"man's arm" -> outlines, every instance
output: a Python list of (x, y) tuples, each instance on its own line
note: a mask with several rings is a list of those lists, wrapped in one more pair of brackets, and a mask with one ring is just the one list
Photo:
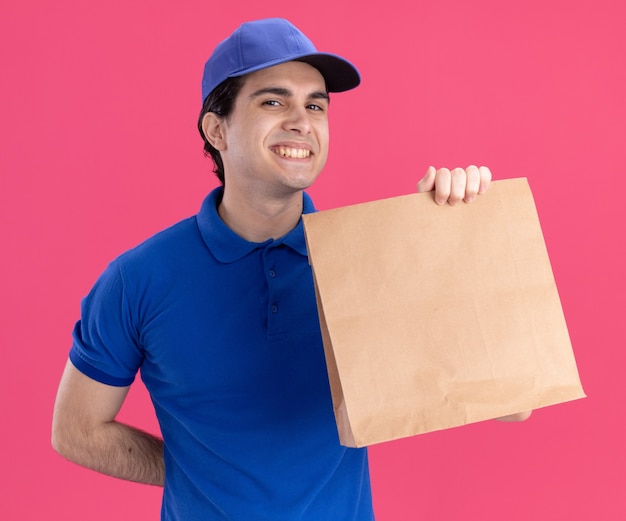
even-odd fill
[(70, 461), (114, 477), (147, 484), (163, 486), (164, 478), (163, 443), (161, 439), (124, 424), (114, 421), (128, 392), (129, 387), (118, 387), (102, 384), (88, 377), (79, 371), (68, 361), (59, 386), (54, 409), (52, 429), (52, 445), (55, 450)]

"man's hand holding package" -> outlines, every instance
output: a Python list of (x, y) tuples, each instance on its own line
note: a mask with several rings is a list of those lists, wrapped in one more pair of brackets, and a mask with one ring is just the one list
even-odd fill
[(437, 169), (431, 165), (424, 177), (418, 182), (417, 187), (418, 192), (424, 192), (435, 191), (435, 200), (438, 204), (443, 205), (447, 203), (451, 205), (455, 205), (462, 201), (469, 203), (473, 201), (476, 195), (484, 193), (487, 189), (490, 183), (492, 177), (489, 168), (483, 166), (479, 167), (472, 165), (465, 169), (461, 168), (455, 168), (451, 170), (444, 168)]

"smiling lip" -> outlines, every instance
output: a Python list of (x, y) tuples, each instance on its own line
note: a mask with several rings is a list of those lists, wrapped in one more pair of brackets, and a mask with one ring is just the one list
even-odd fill
[(311, 151), (307, 148), (303, 148), (284, 146), (280, 145), (271, 148), (274, 153), (282, 157), (301, 159), (305, 159), (311, 156)]

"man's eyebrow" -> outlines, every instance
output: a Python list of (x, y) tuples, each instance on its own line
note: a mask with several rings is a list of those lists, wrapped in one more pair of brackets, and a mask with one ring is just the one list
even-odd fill
[[(292, 97), (294, 92), (289, 89), (282, 87), (264, 87), (250, 94), (249, 99), (252, 100), (259, 97), (267, 94), (271, 94), (283, 97)], [(327, 92), (323, 91), (314, 91), (308, 95), (308, 98), (313, 99), (322, 99), (329, 100), (329, 96)]]
[(318, 91), (311, 93), (308, 98), (315, 99), (323, 99), (329, 101), (330, 101), (330, 99), (329, 94), (325, 91)]

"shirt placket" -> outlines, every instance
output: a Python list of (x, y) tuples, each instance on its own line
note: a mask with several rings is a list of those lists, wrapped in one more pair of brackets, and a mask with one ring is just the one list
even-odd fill
[(279, 288), (281, 273), (278, 265), (279, 249), (276, 245), (269, 245), (264, 248), (262, 256), (263, 269), (268, 290), (267, 311), (267, 335), (269, 341), (275, 340), (279, 340), (283, 335), (281, 324), (281, 297)]

